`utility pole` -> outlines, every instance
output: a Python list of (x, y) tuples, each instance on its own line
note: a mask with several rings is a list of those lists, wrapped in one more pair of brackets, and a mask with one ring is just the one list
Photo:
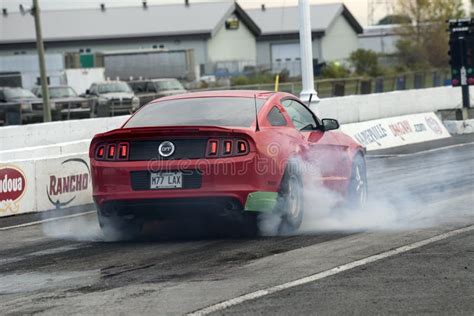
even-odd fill
[(44, 46), (42, 36), (41, 24), (40, 15), (40, 10), (38, 0), (33, 0), (32, 14), (33, 14), (35, 22), (36, 38), (38, 54), (39, 59), (40, 73), (41, 83), (43, 102), (43, 122), (49, 122), (52, 120), (51, 115), (51, 111), (49, 99), (49, 94), (46, 69), (45, 56)]
[(311, 101), (318, 104), (319, 99), (314, 88), (313, 59), (312, 46), (312, 33), (310, 17), (310, 6), (308, 0), (299, 0), (300, 20), (300, 49), (301, 59), (302, 81), (303, 88), (300, 94), (301, 100), (306, 102), (310, 100), (310, 96), (312, 96)]

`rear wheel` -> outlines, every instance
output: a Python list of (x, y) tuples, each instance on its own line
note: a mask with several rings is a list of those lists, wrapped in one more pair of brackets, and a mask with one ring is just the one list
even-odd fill
[(259, 235), (258, 218), (258, 214), (250, 213), (245, 213), (245, 211), (243, 215), (242, 213), (242, 231), (243, 237), (252, 238), (250, 237), (255, 237)]
[(107, 241), (133, 240), (139, 237), (143, 226), (143, 222), (132, 215), (127, 215), (107, 214), (99, 210), (97, 213), (98, 217), (99, 224), (105, 239)]
[(301, 225), (304, 211), (303, 190), (303, 185), (298, 170), (294, 165), (290, 165), (285, 173), (280, 190), (277, 205), (277, 211), (281, 216), (282, 221), (279, 229), (280, 233), (295, 232)]
[(348, 200), (349, 206), (353, 208), (360, 208), (366, 203), (368, 195), (368, 188), (365, 159), (361, 155), (357, 155), (354, 159), (351, 177), (349, 185)]

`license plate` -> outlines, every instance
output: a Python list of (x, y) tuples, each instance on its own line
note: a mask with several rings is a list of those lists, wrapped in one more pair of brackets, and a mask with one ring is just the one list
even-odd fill
[(165, 173), (151, 173), (150, 180), (150, 188), (153, 189), (165, 189), (178, 188), (182, 188), (182, 182), (183, 178), (182, 176), (182, 172), (169, 172)]

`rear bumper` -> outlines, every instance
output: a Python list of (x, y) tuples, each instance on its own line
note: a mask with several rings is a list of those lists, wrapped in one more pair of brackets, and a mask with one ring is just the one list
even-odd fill
[[(183, 205), (188, 208), (197, 208), (197, 203), (210, 202), (211, 206), (218, 202), (219, 208), (230, 200), (234, 204), (232, 208), (253, 211), (267, 211), (272, 208), (281, 180), (281, 175), (277, 173), (263, 172), (258, 169), (257, 159), (253, 152), (246, 156), (221, 159), (166, 161), (156, 161), (146, 162), (142, 161), (108, 162), (91, 160), (93, 185), (93, 197), (99, 208), (110, 203), (120, 203), (124, 205), (139, 207), (141, 205), (149, 211), (166, 208), (177, 209)], [(154, 190), (132, 184), (132, 174), (138, 172), (157, 172), (175, 170), (184, 171), (189, 170), (198, 171), (200, 175), (200, 182), (198, 186), (194, 185), (189, 188), (177, 189), (164, 189)], [(208, 205), (207, 208), (214, 209)]]

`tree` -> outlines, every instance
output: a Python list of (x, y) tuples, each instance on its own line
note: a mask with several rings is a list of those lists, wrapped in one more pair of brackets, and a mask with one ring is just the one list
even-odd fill
[(359, 49), (351, 53), (349, 60), (352, 65), (355, 69), (355, 72), (360, 75), (367, 75), (375, 77), (381, 74), (381, 72), (378, 63), (378, 58), (377, 53), (371, 50)]
[(343, 65), (337, 62), (331, 62), (325, 66), (324, 67), (321, 73), (324, 78), (344, 78), (349, 76), (350, 75), (350, 71)]
[(400, 38), (396, 45), (398, 50), (400, 64), (405, 67), (414, 68), (427, 67), (429, 66), (439, 68), (448, 66), (448, 37), (446, 20), (464, 17), (464, 13), (462, 0), (399, 0), (396, 9), (398, 15), (407, 16), (411, 22), (402, 24), (398, 31)]
[(398, 15), (388, 15), (379, 20), (380, 21), (376, 24), (379, 25), (385, 25), (398, 24), (402, 24), (411, 23), (411, 21), (409, 17), (408, 16)]

